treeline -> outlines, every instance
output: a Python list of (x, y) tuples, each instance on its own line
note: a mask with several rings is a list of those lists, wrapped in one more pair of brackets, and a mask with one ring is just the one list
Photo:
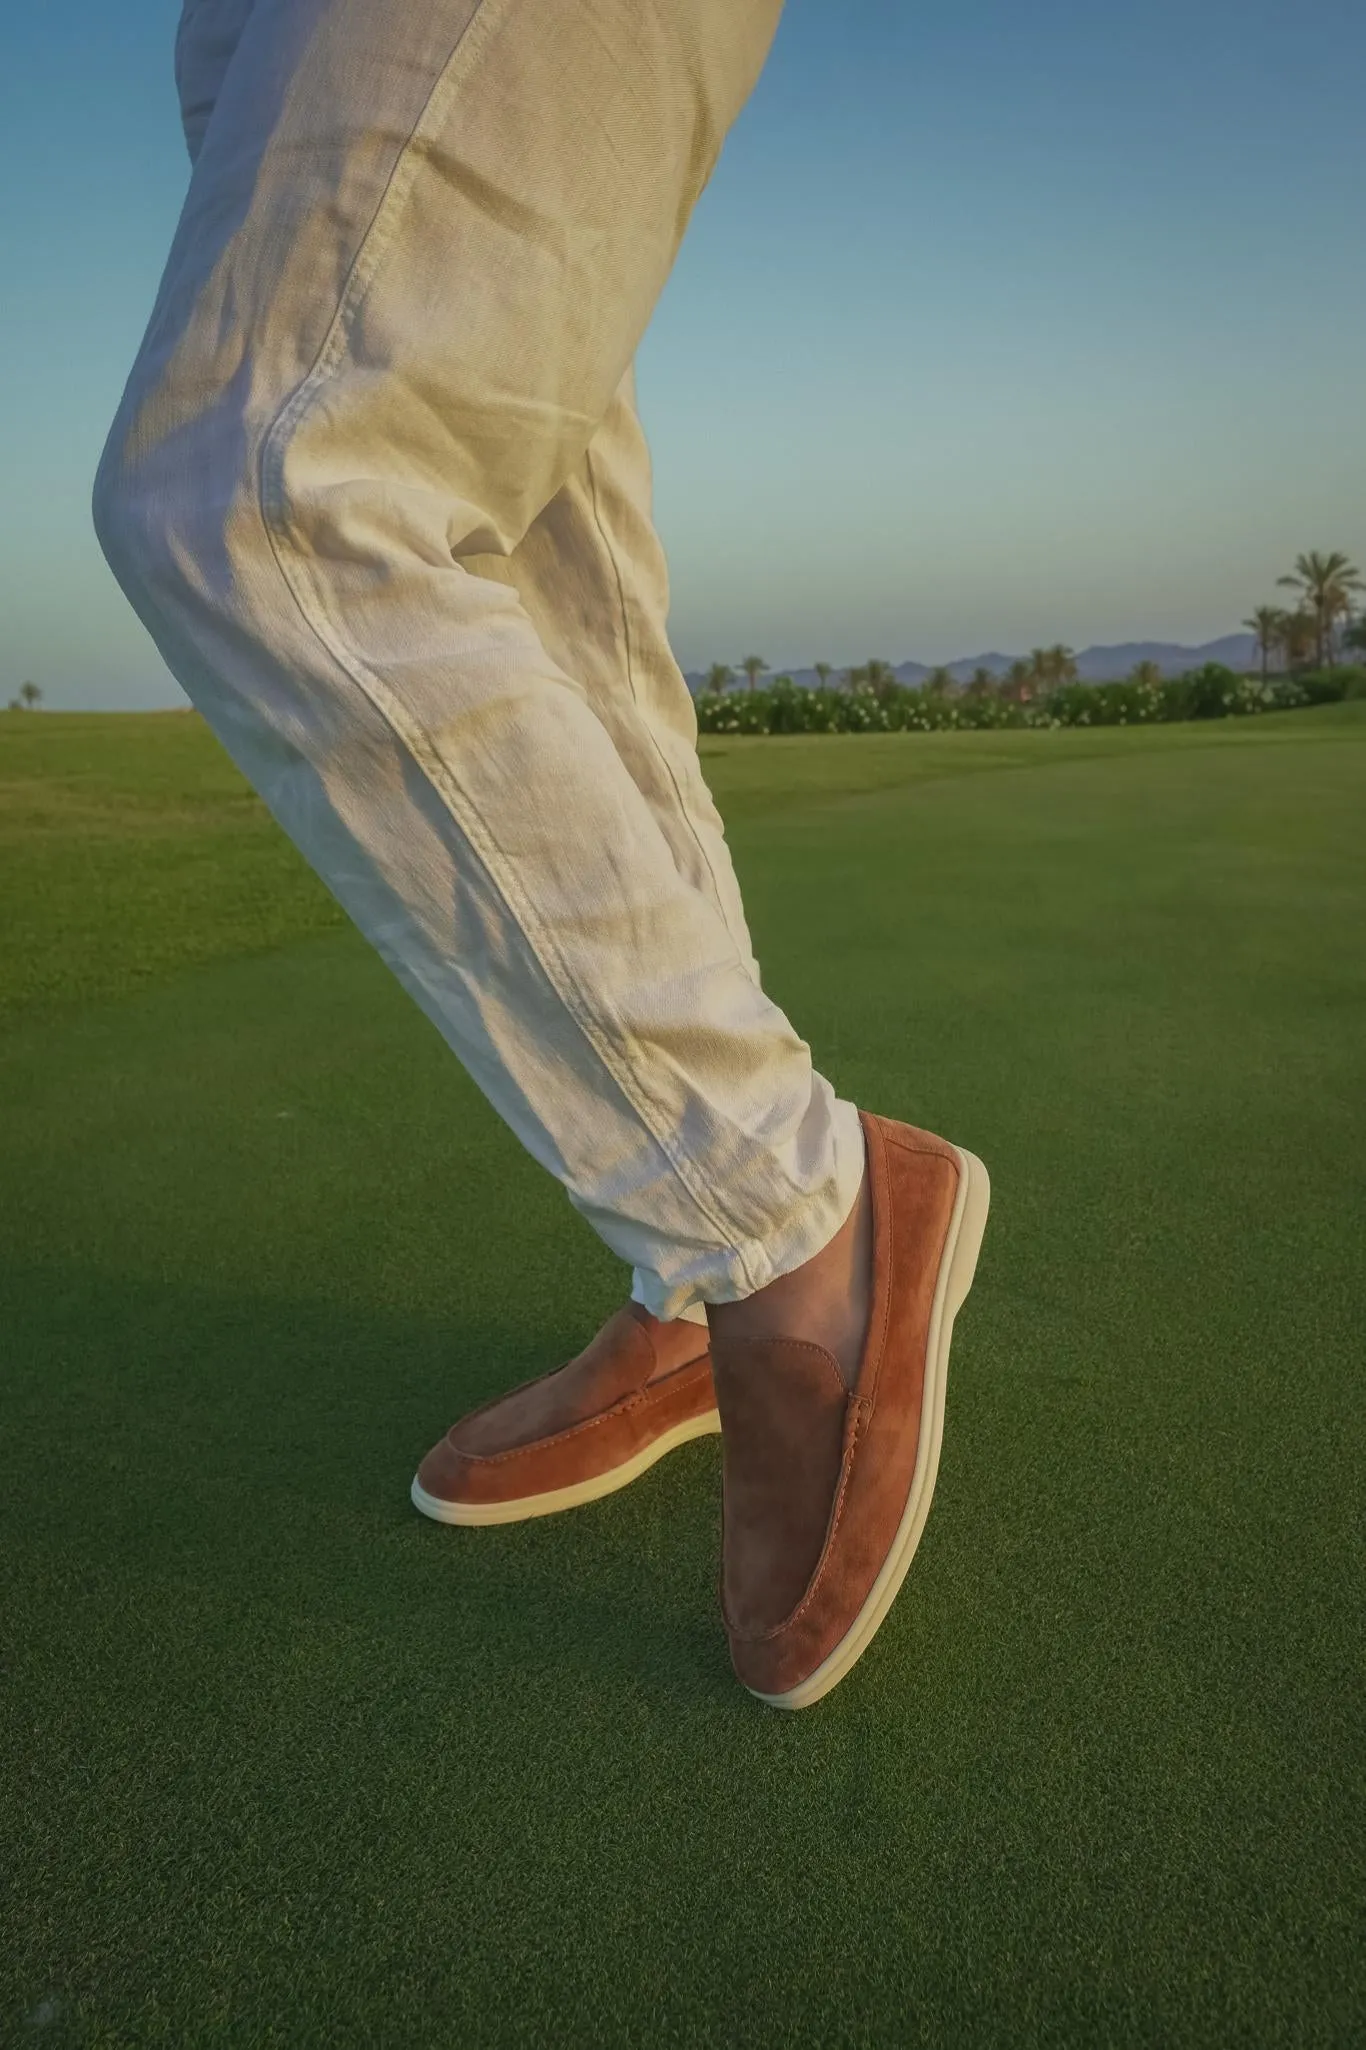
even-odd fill
[[(1294, 608), (1262, 605), (1244, 623), (1254, 634), (1260, 658), (1260, 679), (1250, 678), (1214, 663), (1171, 679), (1151, 660), (1138, 663), (1122, 684), (1081, 684), (1073, 651), (1060, 642), (1017, 659), (1000, 675), (980, 665), (967, 685), (960, 685), (945, 666), (935, 669), (920, 686), (901, 685), (888, 661), (875, 659), (846, 671), (833, 687), (831, 664), (816, 662), (817, 687), (797, 686), (789, 675), (760, 690), (756, 679), (769, 668), (762, 656), (748, 655), (739, 664), (749, 683), (745, 694), (731, 690), (736, 676), (730, 665), (714, 663), (696, 700), (700, 726), (707, 731), (859, 731), (919, 727), (1125, 723), (1216, 716), (1282, 708), (1358, 694), (1351, 669), (1335, 674), (1344, 651), (1366, 651), (1366, 620), (1355, 615), (1366, 582), (1345, 553), (1310, 551), (1297, 556), (1294, 570), (1277, 581), (1299, 593)], [(1279, 662), (1283, 674), (1273, 682), (1270, 671)]]

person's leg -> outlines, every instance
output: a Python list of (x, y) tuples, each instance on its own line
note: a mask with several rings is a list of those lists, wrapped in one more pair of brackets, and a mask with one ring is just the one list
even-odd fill
[[(635, 405), (634, 364), (629, 366), (581, 461), (509, 554), (465, 557), (466, 572), (508, 585), (517, 593), (552, 660), (577, 676), (665, 835), (681, 874), (713, 897), (756, 981), (757, 970), (719, 819), (700, 775), (692, 701), (667, 640), (668, 581), (663, 552), (652, 523), (650, 461)], [(414, 1504), (439, 1521), (463, 1523), (502, 1522), (553, 1513), (625, 1485), (671, 1449), (719, 1426), (703, 1304), (687, 1306), (676, 1320), (659, 1321), (642, 1307), (644, 1276), (635, 1274), (631, 1309), (615, 1313), (575, 1358), (460, 1418), (423, 1459), (411, 1487)], [(187, 0), (176, 39), (175, 70), (187, 149), (195, 163), (255, 0)]]
[[(724, 839), (687, 739), (692, 702), (666, 642), (667, 574), (651, 519), (649, 458), (635, 408), (632, 364), (579, 465), (508, 556), (467, 557), (467, 571), (514, 587), (553, 659), (578, 673), (691, 881), (710, 884), (743, 955), (753, 958)], [(574, 1358), (457, 1420), (420, 1464), (411, 1489), (415, 1505), (439, 1521), (486, 1524), (554, 1513), (627, 1484), (664, 1454), (696, 1436), (719, 1429), (704, 1305), (689, 1305), (676, 1320), (660, 1321), (637, 1303), (612, 1315)], [(254, 0), (186, 0), (175, 43), (175, 74), (187, 150), (195, 163)]]
[(781, 0), (595, 0), (592, 9), (544, 0), (256, 0), (223, 77), (157, 304), (96, 483), (96, 522), (112, 566), (187, 692), (279, 820), (516, 1131), (610, 1246), (636, 1267), (649, 1308), (664, 1317), (707, 1303), (725, 1443), (723, 1600), (735, 1667), (750, 1689), (788, 1707), (817, 1698), (863, 1653), (918, 1542), (937, 1460), (948, 1331), (977, 1259), (986, 1177), (960, 1148), (837, 1101), (789, 1023), (765, 997), (712, 891), (695, 887), (577, 675), (552, 659), (515, 589), (468, 570), (475, 556), (509, 557), (585, 455), (625, 373), (722, 140), (763, 64)]
[[(636, 403), (635, 362), (631, 362), (576, 471), (562, 485), (510, 554), (466, 557), (467, 572), (513, 586), (553, 661), (580, 680), (671, 846), (678, 869), (693, 885), (711, 893), (757, 983), (759, 973), (720, 817), (700, 771), (693, 701), (667, 638), (669, 583), (665, 555), (652, 519), (652, 463)], [(185, 0), (175, 42), (175, 77), (190, 163), (196, 162), (226, 74), (256, 0)], [(669, 1365), (680, 1362), (695, 1350), (684, 1334), (647, 1319), (656, 1350)], [(706, 1308), (700, 1302), (683, 1309), (680, 1319), (705, 1328)], [(631, 1292), (638, 1303), (646, 1302), (646, 1278), (637, 1270)]]
[(275, 814), (521, 1138), (612, 1248), (635, 1266), (645, 1306), (661, 1317), (751, 1293), (827, 1244), (852, 1208), (864, 1166), (857, 1115), (812, 1068), (809, 1050), (758, 986), (747, 942), (726, 917), (721, 879), (690, 876), (581, 674), (553, 658), (516, 588), (469, 566), (511, 556), (584, 459), (621, 386), (694, 204), (768, 51), (779, 0), (600, 1), (591, 9), (538, 0), (432, 0), (377, 9), (367, 0), (256, 0), (222, 80), (151, 323), (100, 468), (95, 518), (111, 564), (189, 695)]

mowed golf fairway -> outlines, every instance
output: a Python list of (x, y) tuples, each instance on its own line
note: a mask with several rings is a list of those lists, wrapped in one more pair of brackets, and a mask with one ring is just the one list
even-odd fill
[(623, 1493), (555, 1518), (468, 1532), (434, 1526), (408, 1504), (415, 1463), (461, 1411), (573, 1354), (625, 1294), (626, 1274), (502, 1125), (192, 715), (0, 718), (3, 1732), (0, 1736), (1, 2042), (108, 2045), (965, 2045), (1344, 2046), (1363, 2042), (1363, 1353), (1366, 1334), (1366, 705), (1220, 724), (1110, 731), (703, 742), (769, 987), (842, 1095), (950, 1136), (986, 1160), (995, 1198), (977, 1283), (957, 1326), (936, 1502), (909, 1577), (873, 1647), (841, 1688), (799, 1716), (768, 1710), (733, 1681), (717, 1608), (720, 1440), (686, 1446)]

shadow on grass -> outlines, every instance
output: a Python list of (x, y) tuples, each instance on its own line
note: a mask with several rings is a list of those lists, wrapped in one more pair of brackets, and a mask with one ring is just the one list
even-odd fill
[[(178, 1614), (174, 1651), (199, 1673), (216, 1643), (229, 1656), (241, 1637), (304, 1629), (312, 1643), (368, 1632), (375, 1654), (412, 1665), (414, 1681), (485, 1702), (491, 1689), (590, 1689), (608, 1698), (626, 1688), (666, 1706), (734, 1696), (715, 1597), (720, 1455), (714, 1439), (681, 1448), (629, 1489), (563, 1515), (471, 1531), (435, 1526), (409, 1504), (409, 1482), (422, 1453), (462, 1411), (570, 1356), (585, 1339), (514, 1303), (505, 1326), (380, 1311), (366, 1305), (263, 1298), (11, 1260), (0, 1267), (0, 1292), (9, 1305), (10, 1424), (0, 1456), (8, 1547), (30, 1643), (70, 1626), (90, 1595), (153, 1619)], [(114, 1660), (153, 1653), (153, 1627), (107, 1648)]]

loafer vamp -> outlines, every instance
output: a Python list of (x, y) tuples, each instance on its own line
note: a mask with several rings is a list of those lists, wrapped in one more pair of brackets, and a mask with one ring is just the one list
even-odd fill
[(455, 1449), (471, 1457), (492, 1458), (560, 1434), (604, 1414), (644, 1386), (656, 1363), (652, 1346), (628, 1306), (617, 1312), (576, 1359), (517, 1387), (461, 1418), (447, 1435)]
[(840, 1480), (849, 1396), (835, 1359), (821, 1346), (787, 1339), (749, 1340), (738, 1358), (719, 1350), (715, 1386), (722, 1426), (723, 1484), (722, 1605), (726, 1627), (736, 1638), (764, 1640), (786, 1626), (811, 1585), (822, 1555)]
[(611, 1317), (581, 1354), (565, 1365), (513, 1389), (460, 1419), (423, 1460), (415, 1481), (420, 1493), (440, 1503), (478, 1505), (520, 1503), (577, 1490), (630, 1464), (638, 1455), (671, 1433), (691, 1435), (685, 1427), (715, 1412), (710, 1356), (702, 1329), (698, 1330), (699, 1356), (669, 1371), (661, 1371), (643, 1310), (629, 1303)]
[(636, 1455), (680, 1427), (715, 1412), (710, 1356), (705, 1354), (616, 1402), (605, 1410), (534, 1439), (486, 1454), (469, 1452), (456, 1443), (457, 1431), (450, 1432), (425, 1458), (418, 1470), (418, 1484), (427, 1494), (447, 1503), (489, 1504), (527, 1501), (581, 1486), (628, 1464)]

